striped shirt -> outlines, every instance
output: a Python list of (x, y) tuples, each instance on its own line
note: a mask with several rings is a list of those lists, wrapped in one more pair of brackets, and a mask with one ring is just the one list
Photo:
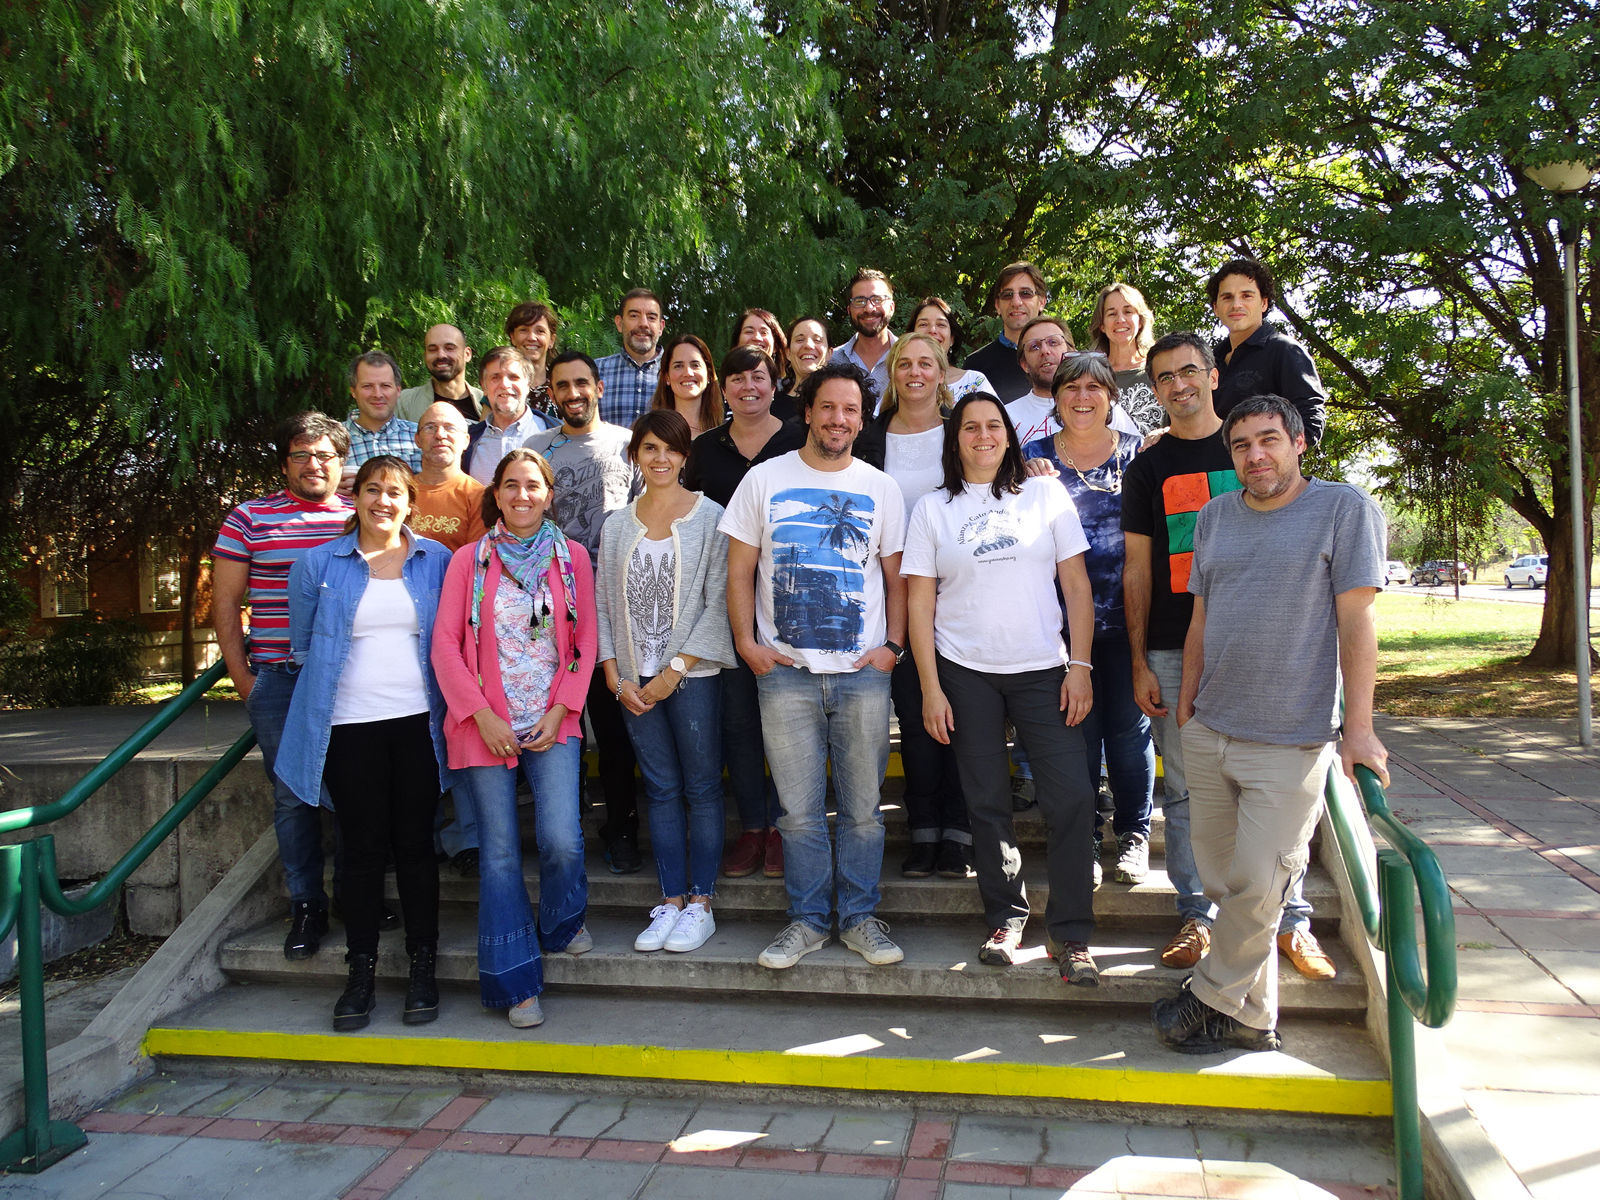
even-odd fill
[(303, 552), (340, 535), (354, 505), (341, 495), (325, 504), (312, 504), (284, 491), (240, 504), (225, 518), (213, 549), (213, 555), (248, 564), (249, 660), (254, 667), (285, 662), (289, 657), (288, 579), (291, 567)]
[(658, 348), (654, 356), (644, 364), (638, 364), (625, 352), (600, 358), (596, 365), (603, 390), (598, 405), (601, 420), (628, 430), (639, 416), (649, 409), (657, 387), (663, 355)]
[(417, 424), (395, 415), (376, 431), (368, 430), (357, 421), (357, 413), (353, 411), (345, 423), (350, 438), (350, 454), (345, 463), (344, 470), (353, 486), (355, 471), (369, 459), (382, 455), (392, 455), (407, 463), (414, 472), (421, 469), (421, 452), (416, 442)]

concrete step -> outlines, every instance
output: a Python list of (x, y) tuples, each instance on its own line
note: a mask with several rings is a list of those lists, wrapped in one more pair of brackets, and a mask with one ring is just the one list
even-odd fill
[[(982, 909), (975, 881), (939, 878), (905, 879), (898, 876), (898, 856), (888, 856), (882, 879), (879, 914), (891, 922), (921, 922), (957, 916), (981, 919)], [(1119, 885), (1108, 878), (1114, 858), (1106, 858), (1107, 880), (1095, 893), (1095, 919), (1106, 926), (1140, 925), (1174, 934), (1178, 925), (1173, 890), (1158, 854), (1145, 881), (1138, 885)], [(660, 901), (660, 890), (652, 862), (647, 854), (644, 869), (631, 875), (612, 875), (599, 850), (591, 844), (587, 856), (591, 914), (641, 915)], [(783, 880), (757, 875), (738, 879), (718, 878), (716, 912), (732, 917), (780, 921), (788, 906)], [(1314, 866), (1305, 882), (1319, 931), (1332, 932), (1341, 916), (1339, 893), (1324, 869)], [(476, 905), (478, 880), (463, 878), (447, 864), (441, 866), (441, 904)], [(1032, 910), (1042, 914), (1049, 893), (1041, 852), (1024, 859), (1024, 877)], [(536, 856), (530, 848), (525, 854), (525, 877), (530, 893), (536, 900), (539, 887)], [(385, 883), (391, 902), (398, 900), (392, 875)]]
[[(980, 917), (931, 925), (890, 924), (906, 955), (903, 964), (873, 968), (836, 940), (784, 971), (759, 967), (756, 956), (782, 928), (783, 918), (743, 920), (724, 914), (713, 937), (698, 950), (687, 955), (634, 952), (631, 944), (646, 923), (644, 911), (629, 916), (594, 913), (588, 922), (596, 948), (580, 957), (558, 954), (544, 956), (545, 981), (555, 990), (607, 990), (620, 994), (658, 993), (672, 995), (735, 993), (747, 998), (782, 994), (834, 1001), (847, 997), (896, 999), (913, 1007), (931, 1000), (997, 1005), (1040, 1004), (1052, 1007), (1143, 1007), (1174, 992), (1184, 973), (1161, 967), (1157, 955), (1170, 934), (1169, 930), (1103, 929), (1091, 944), (1102, 976), (1099, 988), (1074, 988), (1063, 984), (1043, 945), (1042, 922), (1030, 923), (1024, 963), (1004, 969), (979, 964), (976, 953), (987, 932)], [(220, 950), (220, 967), (236, 980), (266, 983), (303, 983), (313, 978), (334, 989), (343, 977), (342, 932), (336, 925), (319, 954), (299, 963), (283, 958), (284, 923), (275, 921), (231, 940)], [(1279, 967), (1280, 1012), (1358, 1020), (1366, 1008), (1366, 985), (1343, 946), (1331, 938), (1324, 943), (1339, 967), (1339, 978), (1328, 982), (1307, 982), (1285, 963)], [(476, 919), (471, 909), (451, 907), (441, 913), (439, 977), (463, 983), (477, 980)], [(379, 971), (387, 978), (404, 978), (407, 968), (402, 935), (392, 934), (383, 940)]]
[(1280, 1024), (1285, 1050), (1270, 1054), (1178, 1055), (1158, 1046), (1142, 1013), (1131, 1017), (1091, 1004), (955, 1006), (932, 999), (743, 996), (641, 989), (608, 992), (553, 986), (543, 999), (548, 1021), (534, 1030), (513, 1030), (500, 1012), (479, 1008), (476, 985), (444, 984), (439, 1021), (407, 1027), (398, 1019), (403, 988), (384, 979), (371, 1026), (356, 1033), (333, 1034), (329, 1018), (340, 988), (333, 978), (307, 978), (270, 987), (237, 981), (151, 1029), (144, 1046), (165, 1068), (197, 1063), (296, 1063), (361, 1077), (360, 1066), (381, 1070), (383, 1080), (443, 1074), (458, 1083), (465, 1071), (488, 1087), (515, 1086), (517, 1075), (577, 1077), (578, 1089), (615, 1087), (613, 1081), (657, 1081), (677, 1094), (708, 1094), (731, 1106), (750, 1096), (780, 1094), (803, 1100), (802, 1088), (874, 1093), (874, 1103), (920, 1102), (929, 1095), (960, 1095), (963, 1109), (1053, 1113), (1115, 1102), (1119, 1120), (1196, 1120), (1195, 1109), (1207, 1109), (1204, 1121), (1272, 1121), (1272, 1113), (1382, 1117), (1391, 1111), (1385, 1066), (1360, 1027), (1324, 1019), (1287, 1018)]

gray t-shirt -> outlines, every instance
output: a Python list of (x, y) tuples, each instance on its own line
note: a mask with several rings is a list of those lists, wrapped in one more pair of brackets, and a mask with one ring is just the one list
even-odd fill
[(608, 514), (624, 507), (641, 489), (638, 472), (626, 455), (631, 431), (596, 419), (585, 434), (569, 437), (560, 427), (530, 436), (524, 444), (547, 458), (555, 475), (554, 515), (565, 535), (581, 543), (593, 558), (597, 558), (601, 531)]
[(1195, 530), (1195, 555), (1188, 590), (1205, 600), (1204, 665), (1194, 715), (1208, 727), (1227, 736), (1274, 745), (1317, 745), (1333, 739), (1339, 726), (1339, 667), (1335, 596), (1357, 588), (1384, 586), (1386, 526), (1381, 510), (1365, 492), (1347, 483), (1309, 479), (1307, 489), (1286, 507), (1264, 512), (1249, 508), (1241, 491), (1215, 497), (1200, 511)]

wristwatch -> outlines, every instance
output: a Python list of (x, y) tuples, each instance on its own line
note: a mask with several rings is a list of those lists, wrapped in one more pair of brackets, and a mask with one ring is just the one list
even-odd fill
[(894, 655), (896, 665), (899, 665), (904, 659), (908, 652), (906, 648), (892, 641), (887, 640), (884, 644)]
[(688, 667), (683, 657), (675, 655), (669, 660), (668, 668), (678, 673), (680, 678), (676, 688), (681, 689), (687, 680)]

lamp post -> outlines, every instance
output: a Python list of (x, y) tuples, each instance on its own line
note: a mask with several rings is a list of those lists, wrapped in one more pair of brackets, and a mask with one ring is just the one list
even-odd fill
[[(1576, 633), (1576, 663), (1580, 744), (1586, 748), (1594, 746), (1590, 689), (1588, 564), (1584, 535), (1587, 514), (1583, 499), (1578, 367), (1577, 307), (1577, 245), (1579, 222), (1562, 222), (1565, 264), (1566, 366), (1568, 385), (1569, 451), (1575, 575), (1573, 584)], [(1558, 194), (1571, 194), (1587, 186), (1597, 174), (1589, 164), (1576, 161), (1564, 161), (1526, 170), (1529, 177), (1541, 187)]]

